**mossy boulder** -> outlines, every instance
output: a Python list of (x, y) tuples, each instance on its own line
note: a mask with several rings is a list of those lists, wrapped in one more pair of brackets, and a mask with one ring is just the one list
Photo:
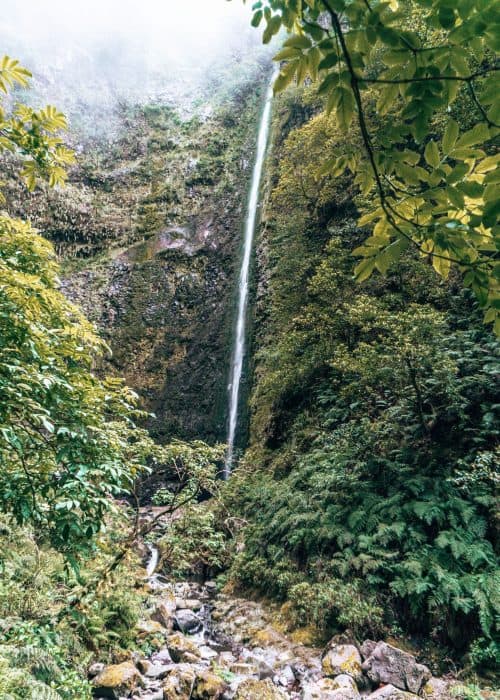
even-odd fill
[(92, 680), (94, 694), (98, 696), (115, 700), (122, 697), (130, 697), (133, 691), (139, 686), (143, 685), (142, 678), (140, 673), (131, 660), (123, 663), (108, 666)]
[(204, 671), (198, 674), (192, 696), (193, 700), (218, 700), (221, 698), (228, 687), (225, 681), (220, 676), (208, 671)]
[(248, 679), (241, 684), (238, 688), (234, 700), (286, 700), (284, 693), (280, 690), (269, 680), (260, 681), (252, 679)]
[(406, 690), (417, 695), (422, 687), (431, 677), (430, 670), (425, 666), (418, 663), (412, 655), (385, 642), (379, 642), (362, 665), (363, 670), (373, 684), (390, 684), (401, 690)]
[(173, 661), (177, 663), (185, 662), (188, 663), (196, 663), (200, 657), (200, 652), (198, 646), (182, 634), (178, 633), (172, 635), (167, 638), (167, 647)]
[(358, 650), (354, 645), (348, 644), (334, 644), (327, 647), (322, 657), (322, 668), (325, 675), (329, 677), (336, 677), (342, 675), (347, 675), (353, 678), (357, 683), (362, 681), (363, 674), (361, 666), (362, 662), (360, 654)]
[(196, 672), (194, 668), (188, 664), (180, 664), (172, 670), (163, 686), (163, 700), (191, 700), (192, 694), (196, 679)]

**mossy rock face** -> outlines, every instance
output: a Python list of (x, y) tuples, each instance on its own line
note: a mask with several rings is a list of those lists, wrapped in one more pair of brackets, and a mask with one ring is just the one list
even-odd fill
[[(64, 195), (29, 196), (33, 221), (56, 243), (64, 268), (64, 290), (100, 328), (113, 353), (100, 370), (123, 377), (140, 396), (143, 408), (154, 415), (147, 426), (158, 441), (201, 439), (213, 444), (226, 438), (227, 393), (235, 297), (247, 191), (249, 186), (260, 98), (254, 84), (227, 99), (227, 103), (204, 120), (194, 118), (185, 122), (168, 107), (142, 108), (127, 113), (122, 139), (108, 147), (99, 145), (89, 148)], [(13, 190), (8, 192), (15, 206), (23, 207), (20, 194)], [(143, 488), (146, 495), (158, 486), (153, 480)], [(48, 205), (46, 196), (58, 199)], [(239, 119), (229, 118), (235, 111)], [(200, 179), (200, 162), (204, 173)]]
[(142, 684), (141, 675), (131, 660), (123, 663), (106, 667), (98, 676), (93, 679), (92, 683), (95, 695), (114, 699), (124, 696), (129, 696), (137, 686)]

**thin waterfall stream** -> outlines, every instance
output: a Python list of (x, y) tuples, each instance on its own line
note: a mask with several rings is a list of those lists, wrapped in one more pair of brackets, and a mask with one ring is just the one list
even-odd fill
[(246, 321), (248, 302), (250, 265), (259, 203), (260, 186), (268, 142), (273, 94), (273, 86), (275, 75), (273, 74), (267, 93), (259, 127), (256, 157), (253, 171), (245, 225), (243, 254), (239, 279), (237, 320), (235, 328), (230, 382), (228, 387), (229, 399), (229, 413), (226, 457), (224, 471), (224, 478), (228, 478), (231, 472), (234, 455), (234, 446), (238, 421), (238, 413), (240, 389), (246, 342)]

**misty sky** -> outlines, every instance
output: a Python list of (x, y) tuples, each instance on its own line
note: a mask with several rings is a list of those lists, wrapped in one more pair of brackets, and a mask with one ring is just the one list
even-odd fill
[(153, 44), (156, 48), (163, 46), (168, 52), (168, 45), (177, 49), (197, 48), (202, 51), (208, 48), (214, 49), (229, 28), (247, 31), (250, 13), (249, 5), (244, 6), (242, 0), (135, 0), (52, 0), (45, 2), (38, 0), (10, 0), (2, 10), (0, 22), (0, 32), (15, 37), (22, 43), (33, 39), (37, 44), (48, 42), (57, 46), (60, 41), (64, 43), (69, 39), (81, 40), (91, 37), (127, 37), (132, 41), (140, 39), (146, 44)]
[(109, 110), (117, 100), (146, 101), (157, 99), (170, 101), (189, 111), (189, 105), (208, 99), (224, 84), (236, 83), (249, 77), (260, 61), (269, 59), (269, 50), (262, 48), (260, 32), (250, 27), (251, 3), (244, 4), (241, 0), (85, 0), (9, 0), (0, 15), (0, 55), (7, 53), (21, 60), (34, 74), (33, 88), (27, 100), (55, 103), (76, 119), (90, 111), (82, 109), (82, 105)]

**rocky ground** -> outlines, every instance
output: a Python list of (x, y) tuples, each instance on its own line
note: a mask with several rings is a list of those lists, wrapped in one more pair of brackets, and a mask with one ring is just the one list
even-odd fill
[(138, 625), (138, 636), (142, 647), (151, 651), (144, 655), (133, 654), (121, 663), (109, 666), (94, 664), (89, 670), (96, 698), (148, 700), (330, 700), (416, 700), (419, 696), (428, 700), (457, 697), (456, 684), (449, 680), (433, 678), (430, 670), (406, 652), (382, 641), (367, 640), (359, 644), (347, 634), (333, 639), (323, 650), (295, 643), (273, 627), (269, 610), (262, 604), (218, 592), (215, 583), (209, 581), (202, 585), (191, 582), (172, 583), (154, 573), (148, 579), (150, 606), (147, 617)]

